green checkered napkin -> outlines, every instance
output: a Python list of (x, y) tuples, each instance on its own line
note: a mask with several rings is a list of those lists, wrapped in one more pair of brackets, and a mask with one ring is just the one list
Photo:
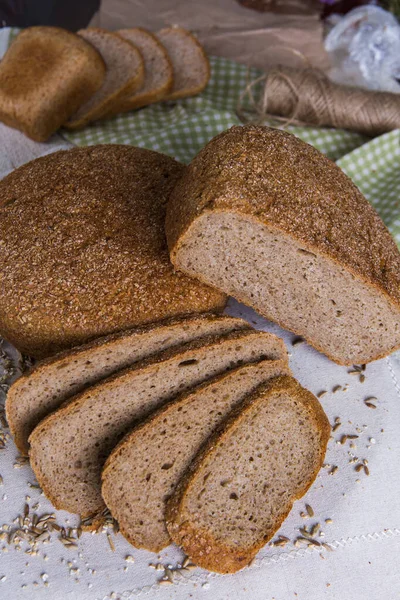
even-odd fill
[[(78, 132), (62, 131), (63, 136), (74, 144), (83, 146), (104, 143), (118, 143), (135, 145), (163, 152), (187, 164), (207, 142), (217, 134), (240, 122), (235, 111), (240, 96), (248, 82), (261, 74), (255, 69), (248, 70), (245, 66), (223, 58), (211, 57), (211, 79), (205, 91), (200, 95), (173, 103), (161, 103), (133, 112), (118, 116), (111, 120), (91, 125)], [(288, 126), (287, 130), (314, 146), (333, 160), (351, 177), (379, 213), (400, 247), (400, 161), (399, 130), (381, 136), (371, 141), (363, 135), (343, 130), (323, 128)], [(11, 38), (16, 34), (12, 32)]]

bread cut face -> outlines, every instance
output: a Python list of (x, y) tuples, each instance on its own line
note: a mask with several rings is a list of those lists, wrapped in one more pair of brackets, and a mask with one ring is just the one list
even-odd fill
[(63, 125), (80, 106), (85, 103), (99, 90), (105, 78), (106, 69), (103, 59), (93, 46), (79, 36), (60, 28), (40, 26), (28, 28), (20, 32), (11, 45), (0, 64), (0, 121), (11, 127), (16, 128), (35, 141), (44, 142)]
[(145, 422), (134, 429), (111, 454), (102, 473), (102, 495), (114, 518), (118, 521), (121, 532), (134, 546), (157, 552), (169, 544), (171, 540), (165, 525), (165, 507), (168, 499), (194, 457), (220, 423), (226, 418), (230, 411), (236, 407), (261, 383), (273, 377), (290, 373), (287, 360), (266, 360), (242, 366), (212, 380), (185, 394), (148, 418)]
[(168, 208), (166, 226), (172, 262), (180, 270), (233, 296), (282, 326), (304, 337), (319, 350), (341, 365), (365, 363), (384, 356), (400, 346), (400, 254), (392, 237), (375, 211), (354, 185), (336, 165), (313, 148), (288, 133), (265, 127), (246, 126), (233, 128), (212, 140), (193, 161), (173, 192)]
[(165, 100), (174, 100), (198, 94), (206, 87), (210, 77), (210, 68), (207, 56), (198, 40), (188, 31), (179, 27), (169, 27), (159, 31), (156, 35), (159, 40), (166, 49), (172, 63), (173, 69), (173, 86), (171, 91), (166, 95)]
[(141, 53), (135, 46), (114, 33), (98, 28), (88, 28), (78, 32), (80, 36), (95, 47), (101, 55), (106, 65), (106, 74), (102, 87), (89, 100), (78, 109), (64, 125), (69, 129), (80, 129), (90, 122), (100, 119), (125, 95), (130, 95), (142, 87), (145, 78), (144, 63)]
[(179, 393), (245, 362), (257, 361), (263, 357), (280, 358), (286, 354), (282, 340), (271, 335), (253, 330), (246, 330), (193, 341), (179, 348), (173, 348), (112, 376), (83, 392), (43, 420), (34, 430), (29, 439), (31, 465), (41, 486), (56, 508), (60, 508), (85, 516), (100, 512), (105, 508), (101, 495), (101, 472), (106, 459), (114, 447), (134, 425)]
[(192, 317), (170, 320), (166, 322), (126, 331), (99, 338), (94, 341), (36, 363), (34, 367), (15, 381), (8, 391), (6, 401), (6, 413), (9, 426), (15, 442), (21, 454), (27, 455), (29, 450), (28, 438), (30, 434), (43, 418), (56, 409), (69, 398), (91, 385), (115, 372), (149, 356), (169, 348), (204, 336), (222, 334), (237, 330), (246, 329), (250, 326), (243, 320), (225, 316), (207, 315), (196, 315)]
[(35, 160), (17, 169), (0, 182), (0, 261), (3, 269), (0, 290), (0, 334), (26, 354), (41, 358), (86, 342), (102, 335), (180, 315), (220, 310), (225, 306), (225, 295), (175, 271), (169, 259), (164, 227), (166, 200), (184, 167), (171, 158), (152, 151), (128, 146), (104, 145), (61, 151)]
[(122, 112), (133, 110), (161, 100), (166, 96), (173, 86), (173, 71), (172, 64), (166, 50), (153, 33), (141, 28), (120, 29), (116, 33), (127, 41), (135, 45), (139, 50), (143, 57), (145, 69), (145, 77), (143, 85), (141, 89), (129, 95), (122, 98), (113, 106), (108, 116)]
[(258, 551), (274, 534), (289, 513), (295, 500), (302, 497), (315, 479), (322, 465), (330, 433), (329, 421), (317, 399), (289, 376), (282, 376), (260, 385), (227, 419), (199, 453), (180, 481), (167, 505), (166, 522), (171, 537), (198, 566), (221, 573), (234, 573), (248, 564)]

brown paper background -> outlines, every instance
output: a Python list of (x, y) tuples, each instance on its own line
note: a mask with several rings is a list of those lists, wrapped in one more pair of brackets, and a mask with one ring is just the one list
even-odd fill
[(194, 32), (202, 43), (209, 54), (227, 57), (247, 65), (265, 69), (275, 64), (280, 63), (300, 66), (301, 61), (283, 47), (296, 49), (305, 55), (315, 67), (327, 68), (329, 64), (322, 42), (323, 29), (316, 7), (318, 3), (301, 0), (287, 0), (281, 7), (281, 11), (290, 11), (290, 14), (266, 12), (262, 13), (242, 7), (234, 0), (103, 0), (100, 10), (90, 24), (114, 30), (119, 28), (140, 26), (155, 31), (163, 27), (175, 24), (180, 25)]

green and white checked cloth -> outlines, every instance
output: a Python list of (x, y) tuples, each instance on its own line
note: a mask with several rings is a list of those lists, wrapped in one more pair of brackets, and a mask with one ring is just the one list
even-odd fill
[[(118, 116), (110, 120), (93, 124), (78, 132), (62, 131), (63, 137), (76, 145), (82, 146), (109, 143), (129, 144), (156, 150), (170, 155), (187, 164), (211, 138), (230, 127), (241, 123), (235, 112), (241, 92), (246, 88), (247, 83), (260, 75), (260, 71), (253, 69), (249, 70), (244, 66), (223, 58), (211, 57), (211, 79), (206, 89), (200, 95), (173, 103), (161, 103), (133, 112)], [(379, 213), (400, 247), (400, 129), (371, 140), (359, 134), (343, 130), (323, 128), (288, 126), (287, 130), (314, 146), (333, 160), (350, 176)], [(10, 36), (11, 40), (18, 30), (13, 29)]]

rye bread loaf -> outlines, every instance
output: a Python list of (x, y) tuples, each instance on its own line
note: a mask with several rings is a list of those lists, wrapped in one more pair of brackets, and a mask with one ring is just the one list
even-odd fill
[(172, 262), (178, 269), (233, 296), (282, 326), (306, 338), (311, 344), (340, 364), (365, 363), (384, 356), (400, 346), (400, 255), (395, 243), (379, 216), (348, 177), (331, 161), (312, 147), (286, 132), (266, 127), (234, 127), (213, 139), (192, 162), (174, 190), (167, 209), (166, 227)]
[(15, 442), (21, 454), (27, 455), (29, 450), (28, 438), (33, 429), (45, 417), (60, 406), (65, 400), (116, 371), (168, 348), (208, 335), (224, 334), (230, 331), (250, 328), (245, 321), (231, 317), (207, 314), (184, 318), (176, 318), (167, 322), (143, 327), (99, 338), (90, 343), (59, 354), (39, 362), (30, 370), (17, 379), (9, 389), (6, 400), (6, 413), (9, 426)]
[(109, 456), (102, 474), (102, 496), (113, 517), (118, 521), (120, 530), (127, 540), (136, 547), (158, 552), (170, 543), (170, 537), (165, 525), (165, 506), (181, 477), (206, 440), (234, 408), (240, 405), (249, 393), (262, 383), (273, 377), (291, 373), (286, 360), (263, 360), (259, 362), (242, 366), (212, 380), (185, 394), (150, 416), (146, 421), (134, 429)]
[(173, 71), (172, 64), (166, 50), (154, 34), (142, 28), (119, 29), (116, 33), (129, 42), (133, 43), (139, 50), (143, 57), (145, 68), (145, 76), (144, 83), (141, 89), (134, 93), (122, 98), (112, 107), (107, 116), (136, 109), (158, 101), (164, 98), (172, 88), (173, 84)]
[(235, 572), (247, 565), (261, 548), (273, 535), (289, 513), (295, 500), (302, 497), (315, 479), (322, 465), (331, 429), (327, 418), (317, 399), (290, 377), (282, 376), (260, 385), (228, 418), (200, 452), (182, 478), (167, 505), (166, 518), (167, 527), (172, 540), (179, 544), (194, 563), (209, 570), (224, 573)]
[(28, 28), (20, 32), (0, 62), (0, 120), (9, 126), (19, 130), (32, 139), (39, 142), (45, 141), (83, 104), (100, 88), (104, 81), (106, 70), (104, 62), (100, 55), (92, 46), (79, 36), (60, 28), (39, 26)]
[(101, 472), (105, 461), (111, 451), (127, 432), (141, 419), (179, 393), (203, 381), (245, 362), (257, 361), (264, 357), (274, 359), (285, 357), (285, 350), (281, 339), (251, 329), (215, 337), (209, 336), (169, 350), (114, 375), (81, 393), (42, 421), (34, 430), (29, 439), (31, 464), (41, 486), (56, 508), (64, 509), (85, 516), (103, 511), (104, 505), (101, 495)]
[(61, 151), (35, 160), (19, 168), (0, 182), (0, 263), (2, 267), (0, 291), (0, 334), (25, 353), (40, 358), (88, 341), (101, 335), (179, 315), (223, 309), (225, 302), (224, 295), (175, 271), (169, 260), (164, 229), (166, 199), (185, 167), (171, 158), (153, 151), (127, 146), (105, 145)]
[(78, 31), (79, 36), (92, 44), (101, 55), (107, 67), (106, 75), (102, 86), (89, 100), (78, 109), (64, 125), (68, 129), (81, 129), (90, 122), (100, 119), (105, 116), (108, 112), (121, 98), (134, 93), (142, 87), (145, 77), (144, 62), (140, 51), (132, 44), (114, 33), (98, 28), (89, 28)]
[(156, 35), (159, 40), (166, 49), (172, 63), (173, 69), (173, 86), (170, 92), (165, 96), (164, 100), (174, 100), (198, 94), (206, 87), (210, 77), (210, 68), (207, 56), (198, 40), (188, 31), (180, 27), (175, 26), (160, 30)]

